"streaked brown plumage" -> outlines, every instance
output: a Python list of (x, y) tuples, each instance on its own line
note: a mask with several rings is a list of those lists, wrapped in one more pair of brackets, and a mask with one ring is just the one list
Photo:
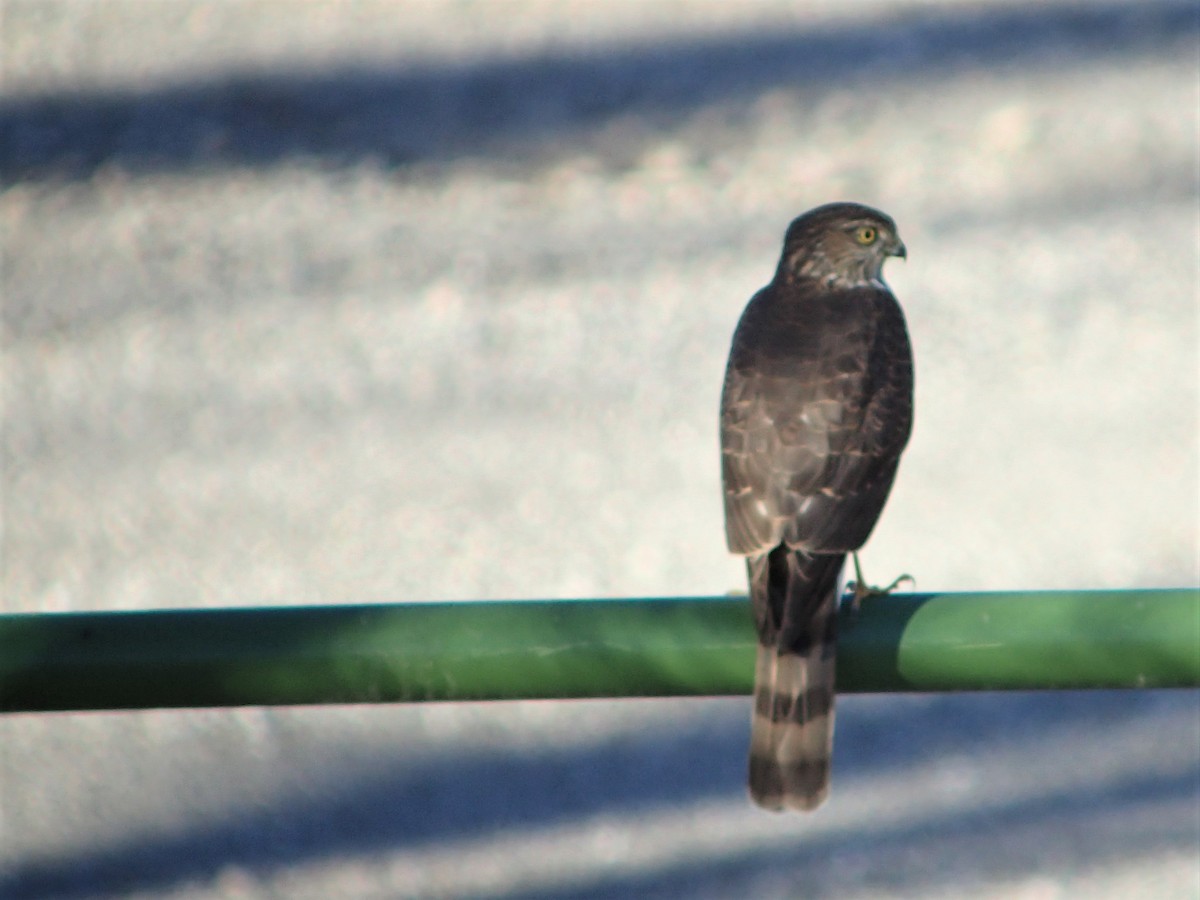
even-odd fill
[(911, 429), (913, 376), (911, 351), (902, 310), (880, 275), (886, 257), (907, 255), (892, 219), (874, 209), (851, 203), (834, 203), (814, 209), (790, 223), (775, 278), (749, 301), (735, 332), (723, 389), (720, 424), (727, 539), (731, 552), (745, 556), (759, 640), (749, 771), (750, 793), (757, 804), (770, 809), (814, 809), (828, 794), (833, 727), (836, 632), (840, 574), (846, 555), (863, 545), (880, 515)]

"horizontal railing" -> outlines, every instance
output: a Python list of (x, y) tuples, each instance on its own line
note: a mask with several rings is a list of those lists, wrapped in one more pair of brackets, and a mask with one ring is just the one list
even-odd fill
[[(515, 699), (748, 694), (751, 688), (755, 642), (750, 611), (745, 597), (665, 599), (427, 603), (0, 615), (0, 708), (2, 712)], [(1200, 686), (1200, 590), (1184, 589), (895, 595), (865, 600), (858, 612), (842, 611), (837, 678), (841, 692), (1002, 690)]]

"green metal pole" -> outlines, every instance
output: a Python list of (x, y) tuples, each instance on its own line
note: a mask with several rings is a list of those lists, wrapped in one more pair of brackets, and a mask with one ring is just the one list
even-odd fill
[[(681, 599), (486, 602), (0, 615), (0, 712), (458, 700), (748, 694), (751, 688), (755, 640), (745, 597)], [(838, 662), (839, 690), (850, 692), (1200, 686), (1200, 590), (956, 594), (902, 594), (865, 601), (857, 616), (843, 611)]]

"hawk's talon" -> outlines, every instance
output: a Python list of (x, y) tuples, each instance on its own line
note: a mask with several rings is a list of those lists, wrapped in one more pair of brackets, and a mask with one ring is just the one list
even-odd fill
[(849, 615), (852, 622), (857, 619), (860, 611), (860, 598), (857, 581), (851, 581), (846, 583), (844, 590), (850, 595), (849, 604)]
[(903, 583), (908, 582), (914, 590), (916, 586), (916, 581), (915, 577), (908, 573), (903, 573), (896, 578), (893, 582), (880, 591), (884, 594), (889, 594), (897, 589)]
[(851, 616), (857, 616), (863, 600), (888, 596), (906, 581), (916, 587), (916, 580), (911, 574), (905, 573), (900, 575), (885, 587), (878, 587), (865, 584), (857, 554), (853, 552), (852, 556), (855, 569), (855, 580), (848, 582), (846, 586), (846, 591), (851, 593)]

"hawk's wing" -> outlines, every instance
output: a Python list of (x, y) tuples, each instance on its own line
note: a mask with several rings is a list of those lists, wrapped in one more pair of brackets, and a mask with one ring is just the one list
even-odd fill
[(721, 433), (728, 547), (745, 556), (767, 552), (781, 542), (812, 552), (852, 551), (865, 541), (882, 509), (911, 426), (911, 357), (903, 317), (893, 296), (884, 289), (824, 290), (810, 297), (784, 296), (773, 285), (758, 293), (748, 306), (735, 333), (722, 399)]

